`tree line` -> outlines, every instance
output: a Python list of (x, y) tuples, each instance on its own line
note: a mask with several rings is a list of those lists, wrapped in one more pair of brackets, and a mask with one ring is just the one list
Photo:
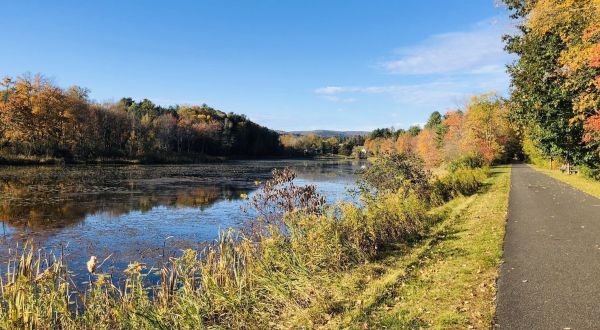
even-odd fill
[(206, 105), (161, 107), (146, 99), (137, 102), (130, 98), (123, 98), (115, 103), (97, 103), (89, 100), (89, 90), (76, 86), (64, 89), (40, 75), (32, 76), (27, 75), (15, 78), (4, 78), (0, 95), (0, 156), (53, 157), (71, 160), (91, 160), (101, 158), (109, 158), (169, 160), (184, 156), (192, 159), (205, 156), (242, 156), (249, 157), (279, 155), (283, 152), (278, 133), (253, 122), (243, 115), (222, 112)]
[(524, 150), (532, 161), (547, 164), (569, 163), (596, 173), (595, 177), (600, 178), (599, 166), (600, 162), (600, 3), (596, 0), (504, 0), (518, 26), (517, 30), (514, 34), (505, 36), (506, 50), (516, 55), (517, 59), (507, 67), (512, 79), (510, 103), (511, 117), (518, 124), (519, 133), (523, 140)]
[(513, 127), (510, 122), (508, 103), (493, 92), (471, 97), (464, 110), (451, 110), (442, 115), (438, 110), (432, 113), (424, 127), (413, 126), (406, 130), (395, 130), (390, 128), (378, 129), (370, 133), (365, 142), (364, 147), (369, 154), (376, 156), (395, 153), (415, 154), (424, 160), (426, 166), (430, 168), (436, 167), (444, 163), (450, 163), (466, 156), (480, 158), (482, 162), (489, 164), (496, 162), (504, 162), (518, 154), (520, 150), (520, 143)]
[(280, 140), (288, 155), (292, 155), (296, 156), (301, 155), (314, 155), (333, 154), (338, 155), (360, 157), (360, 151), (365, 141), (365, 137), (360, 135), (348, 136), (338, 136), (326, 137), (311, 133), (306, 135), (296, 134), (284, 134), (280, 136)]

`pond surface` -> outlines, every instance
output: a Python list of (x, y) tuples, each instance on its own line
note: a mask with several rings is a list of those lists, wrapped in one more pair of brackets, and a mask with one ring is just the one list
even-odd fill
[(132, 261), (143, 261), (150, 267), (159, 265), (168, 257), (186, 248), (200, 248), (207, 242), (217, 238), (221, 230), (240, 225), (250, 214), (241, 210), (247, 203), (242, 194), (252, 195), (257, 188), (256, 182), (268, 180), (272, 168), (292, 167), (297, 173), (296, 184), (314, 184), (329, 202), (350, 199), (346, 191), (354, 187), (357, 172), (364, 163), (357, 161), (278, 160), (274, 161), (238, 161), (215, 164), (185, 165), (88, 166), (0, 167), (0, 220), (2, 224), (0, 231), (0, 256), (3, 264), (16, 247), (30, 241), (45, 253), (63, 254), (69, 262), (70, 269), (79, 274), (84, 273), (86, 261), (94, 254), (100, 261), (109, 256), (102, 271), (120, 270)]

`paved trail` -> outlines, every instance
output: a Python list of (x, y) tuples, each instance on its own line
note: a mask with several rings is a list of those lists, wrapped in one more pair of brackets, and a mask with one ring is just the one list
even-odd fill
[(518, 164), (513, 166), (511, 184), (509, 211), (504, 250), (504, 263), (501, 267), (498, 288), (496, 327), (500, 329), (600, 329), (600, 200), (553, 179), (526, 166)]

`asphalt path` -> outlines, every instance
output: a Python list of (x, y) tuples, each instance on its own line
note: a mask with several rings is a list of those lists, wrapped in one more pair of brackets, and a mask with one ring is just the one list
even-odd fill
[(503, 260), (498, 281), (497, 306), (495, 324), (496, 329), (600, 329), (600, 199), (577, 190), (566, 184), (551, 178), (523, 164), (516, 164), (512, 168), (508, 218), (506, 229)]

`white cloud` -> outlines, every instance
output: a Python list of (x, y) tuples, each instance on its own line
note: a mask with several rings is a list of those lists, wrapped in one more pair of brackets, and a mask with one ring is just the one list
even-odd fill
[(323, 87), (316, 90), (315, 92), (318, 94), (330, 95), (338, 93), (342, 91), (341, 88), (342, 87), (330, 86), (326, 86), (328, 87)]
[(408, 110), (430, 108), (441, 109), (462, 106), (471, 95), (495, 90), (501, 94), (507, 91), (509, 84), (509, 78), (504, 68), (512, 57), (505, 52), (501, 37), (513, 29), (506, 20), (489, 19), (478, 23), (468, 30), (434, 35), (415, 45), (397, 50), (398, 58), (378, 64), (388, 73), (398, 75), (400, 83), (364, 86), (360, 85), (341, 86), (331, 85), (316, 89), (315, 93), (324, 99), (335, 102), (346, 100), (358, 101), (361, 95), (385, 95)]
[(478, 23), (471, 29), (467, 31), (452, 32), (433, 35), (420, 43), (415, 45), (398, 49), (396, 52), (399, 57), (379, 64), (385, 71), (392, 74), (413, 75), (444, 74), (452, 73), (485, 74), (491, 70), (496, 71), (500, 70), (510, 57), (504, 52), (501, 37), (513, 28), (504, 20), (490, 19)]
[(324, 96), (323, 94), (323, 98), (329, 101), (339, 103), (352, 103), (356, 102), (356, 99), (351, 97), (347, 98), (343, 98), (338, 96), (329, 94), (325, 94)]
[(423, 84), (418, 84), (371, 86), (330, 86), (315, 90), (316, 93), (328, 99), (334, 97), (339, 98), (343, 98), (349, 95), (386, 95), (393, 98), (396, 103), (411, 105), (428, 106), (438, 106), (450, 102), (454, 104), (463, 100), (468, 93), (465, 90), (466, 86), (462, 83), (458, 81), (436, 81)]

